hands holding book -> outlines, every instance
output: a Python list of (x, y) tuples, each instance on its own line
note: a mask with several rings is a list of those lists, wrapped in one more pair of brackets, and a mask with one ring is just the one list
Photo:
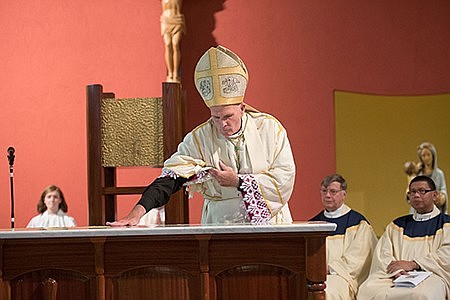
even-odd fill
[(387, 267), (387, 273), (391, 275), (390, 277), (396, 276), (394, 277), (396, 278), (402, 275), (408, 274), (408, 270), (409, 271), (421, 270), (420, 266), (414, 261), (400, 260), (396, 261), (391, 261)]
[(394, 278), (393, 283), (395, 287), (407, 287), (412, 288), (417, 286), (421, 282), (431, 275), (431, 272), (422, 271), (419, 265), (414, 261), (398, 260), (400, 261), (393, 261), (388, 265), (387, 270), (388, 275), (390, 278)]

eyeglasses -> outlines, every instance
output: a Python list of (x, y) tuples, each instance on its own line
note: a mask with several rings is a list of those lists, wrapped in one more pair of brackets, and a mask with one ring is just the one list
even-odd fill
[(418, 190), (411, 190), (407, 192), (408, 196), (412, 196), (416, 194), (417, 193), (422, 196), (428, 193), (428, 192), (435, 191), (433, 190), (420, 189)]
[(331, 196), (335, 196), (338, 192), (342, 191), (342, 189), (340, 190), (329, 189), (321, 188), (320, 191), (321, 194), (324, 195), (325, 195), (329, 192)]

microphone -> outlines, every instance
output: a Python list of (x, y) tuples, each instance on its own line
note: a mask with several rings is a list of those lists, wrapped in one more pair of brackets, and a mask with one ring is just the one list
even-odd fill
[(14, 194), (13, 175), (13, 167), (15, 155), (14, 156), (15, 151), (14, 147), (12, 147), (10, 146), (7, 150), (9, 163), (10, 171), (10, 182), (11, 202), (11, 228), (14, 229), (14, 220), (15, 222), (14, 213)]
[(10, 146), (7, 151), (8, 153), (8, 158), (10, 167), (12, 167), (14, 163), (15, 154), (14, 156), (15, 151), (14, 147)]

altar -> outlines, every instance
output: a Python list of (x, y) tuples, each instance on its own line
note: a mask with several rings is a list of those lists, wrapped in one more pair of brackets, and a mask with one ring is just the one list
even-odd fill
[(169, 299), (213, 300), (220, 299), (325, 299), (324, 291), (326, 276), (325, 237), (335, 229), (335, 224), (316, 222), (297, 222), (287, 225), (180, 225), (116, 228), (101, 226), (65, 229), (22, 229), (0, 230), (0, 299), (93, 299), (97, 300), (156, 299), (160, 300)]

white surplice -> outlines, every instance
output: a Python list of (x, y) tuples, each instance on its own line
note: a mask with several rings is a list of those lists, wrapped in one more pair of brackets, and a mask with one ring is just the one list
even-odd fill
[(59, 228), (76, 227), (76, 223), (73, 217), (69, 216), (60, 209), (56, 214), (52, 214), (48, 212), (48, 210), (36, 216), (31, 219), (27, 226), (29, 228)]

